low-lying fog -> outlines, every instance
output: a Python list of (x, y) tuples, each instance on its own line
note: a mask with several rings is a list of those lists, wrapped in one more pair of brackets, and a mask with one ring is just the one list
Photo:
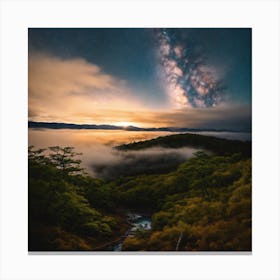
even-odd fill
[[(181, 163), (192, 156), (199, 149), (190, 148), (186, 147), (177, 149), (163, 148), (153, 148), (137, 151), (120, 151), (113, 148), (116, 146), (122, 144), (155, 138), (161, 136), (172, 134), (171, 132), (144, 132), (122, 131), (100, 130), (76, 130), (62, 129), (58, 130), (50, 129), (29, 129), (29, 145), (33, 145), (37, 148), (46, 148), (52, 146), (70, 146), (75, 147), (76, 152), (84, 153), (80, 157), (82, 161), (82, 165), (88, 173), (94, 176), (107, 179), (114, 178), (123, 175), (149, 174), (167, 172), (175, 169)], [(244, 140), (244, 134), (241, 134), (239, 139)], [(238, 139), (235, 133), (231, 139)], [(222, 138), (222, 132), (218, 135)], [(229, 137), (228, 132), (225, 138)], [(210, 132), (204, 134), (211, 135)]]
[[(97, 177), (108, 178), (112, 178), (125, 175), (151, 174), (168, 172), (174, 170), (181, 163), (192, 156), (199, 149), (187, 148), (172, 149), (166, 148), (152, 148), (136, 151), (119, 151), (104, 145), (103, 154), (96, 156), (90, 165), (93, 172)], [(94, 151), (98, 153), (98, 149)]]

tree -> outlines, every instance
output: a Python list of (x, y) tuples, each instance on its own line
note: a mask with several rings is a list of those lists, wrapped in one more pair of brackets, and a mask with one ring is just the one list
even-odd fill
[(56, 168), (61, 170), (65, 173), (69, 175), (71, 174), (75, 174), (79, 173), (84, 170), (80, 166), (81, 160), (77, 159), (75, 159), (76, 156), (81, 155), (81, 153), (77, 153), (73, 151), (75, 147), (66, 147), (52, 146), (54, 147), (49, 147), (50, 152), (49, 157), (51, 164), (55, 166)]
[(34, 150), (34, 146), (32, 145), (28, 147), (28, 159), (31, 161), (41, 164), (46, 164), (48, 161), (47, 157), (43, 154), (46, 150), (47, 149), (40, 149)]

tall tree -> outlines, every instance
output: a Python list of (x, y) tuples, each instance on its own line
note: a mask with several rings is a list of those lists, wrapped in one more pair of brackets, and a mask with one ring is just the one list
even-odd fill
[(81, 155), (81, 153), (77, 153), (73, 151), (75, 147), (66, 147), (52, 146), (54, 147), (49, 147), (50, 152), (49, 157), (51, 164), (53, 164), (56, 168), (61, 170), (65, 173), (70, 174), (75, 174), (79, 173), (84, 169), (80, 167), (81, 160), (74, 158), (77, 156)]

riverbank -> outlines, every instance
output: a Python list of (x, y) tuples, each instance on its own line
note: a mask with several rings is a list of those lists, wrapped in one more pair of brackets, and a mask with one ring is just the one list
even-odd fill
[(125, 233), (118, 238), (112, 241), (94, 248), (93, 250), (96, 251), (122, 251), (122, 247), (124, 242), (127, 237), (133, 238), (138, 232), (143, 231), (148, 231), (152, 229), (151, 217), (143, 214), (135, 213), (128, 212), (126, 216), (126, 224), (130, 226), (129, 227), (125, 232)]

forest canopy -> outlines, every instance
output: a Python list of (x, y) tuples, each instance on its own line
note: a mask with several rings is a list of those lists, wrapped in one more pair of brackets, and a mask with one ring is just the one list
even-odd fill
[(37, 149), (29, 147), (28, 161), (29, 165), (29, 194), (28, 198), (29, 212), (29, 251), (85, 250), (106, 250), (106, 245), (119, 240), (123, 236), (130, 226), (125, 214), (131, 210), (148, 213), (151, 217), (153, 227), (149, 230), (138, 230), (136, 234), (132, 236), (126, 235), (121, 250), (128, 251), (251, 251), (251, 171), (250, 142), (233, 141), (204, 136), (174, 135), (119, 147), (121, 149), (141, 149), (154, 144), (177, 147), (191, 143), (198, 146), (212, 147), (213, 153), (197, 152), (193, 157), (178, 165), (174, 171), (157, 174), (139, 174), (135, 176), (124, 176), (112, 179), (103, 180), (89, 176), (81, 167), (78, 153), (71, 147), (61, 147), (57, 146), (46, 149)]

